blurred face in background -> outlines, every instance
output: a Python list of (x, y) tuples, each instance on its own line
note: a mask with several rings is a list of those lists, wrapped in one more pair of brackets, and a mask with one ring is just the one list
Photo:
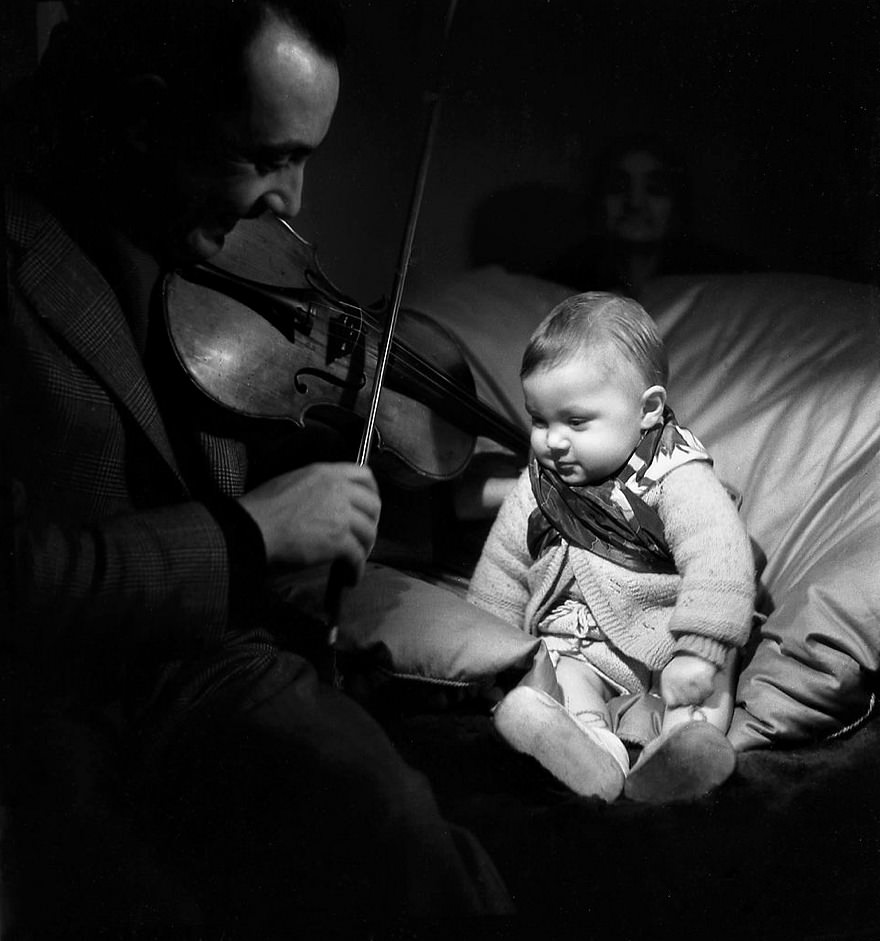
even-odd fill
[(603, 192), (603, 205), (607, 233), (613, 238), (625, 242), (647, 245), (664, 241), (671, 232), (675, 200), (668, 173), (662, 162), (648, 150), (633, 150), (624, 154), (610, 173)]

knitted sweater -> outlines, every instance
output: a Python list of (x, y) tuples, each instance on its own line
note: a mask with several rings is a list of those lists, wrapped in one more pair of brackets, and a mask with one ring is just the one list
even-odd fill
[(526, 546), (527, 522), (536, 504), (526, 470), (500, 509), (470, 583), (468, 600), (535, 635), (543, 618), (565, 600), (575, 599), (586, 603), (608, 643), (596, 645), (597, 667), (633, 693), (649, 686), (651, 671), (662, 669), (676, 652), (695, 654), (720, 667), (731, 648), (744, 646), (749, 634), (754, 604), (754, 565), (749, 539), (732, 502), (707, 461), (686, 463), (671, 471), (642, 496), (659, 513), (677, 570), (675, 574), (631, 571), (563, 540), (533, 560)]

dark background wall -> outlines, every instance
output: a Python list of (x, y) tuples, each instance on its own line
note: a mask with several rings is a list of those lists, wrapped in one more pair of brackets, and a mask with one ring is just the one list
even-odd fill
[[(418, 231), (410, 284), (426, 287), (469, 266), (470, 236), (476, 210), (502, 190), (522, 188), (522, 243), (550, 254), (569, 237), (591, 155), (614, 135), (639, 128), (659, 132), (686, 157), (693, 176), (695, 234), (771, 267), (867, 279), (877, 275), (878, 196), (871, 173), (880, 83), (877, 4), (865, 0), (459, 0), (446, 65), (447, 86)], [(358, 290), (381, 293), (389, 283), (418, 156), (421, 93), (430, 71), (446, 7), (446, 0), (363, 2), (349, 3), (352, 46), (339, 118), (324, 151), (314, 157), (302, 225), (319, 243), (328, 269)]]
[[(458, 0), (444, 71), (444, 95), (408, 284), (422, 292), (472, 265), (472, 234), (477, 213), (506, 211), (506, 231), (524, 253), (551, 257), (569, 242), (577, 225), (590, 157), (609, 139), (634, 129), (660, 132), (685, 158), (692, 175), (695, 235), (770, 267), (871, 280), (880, 274), (880, 149), (877, 144), (880, 59), (877, 39), (880, 16), (875, 0)], [(343, 71), (343, 98), (329, 137), (309, 167), (300, 230), (317, 244), (325, 268), (341, 288), (366, 302), (390, 291), (419, 155), (424, 117), (423, 92), (432, 86), (447, 0), (347, 0), (351, 48)], [(0, 3), (4, 82), (24, 67), (60, 3)]]

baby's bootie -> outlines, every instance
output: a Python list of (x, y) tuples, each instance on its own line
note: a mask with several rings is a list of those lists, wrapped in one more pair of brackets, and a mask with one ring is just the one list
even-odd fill
[(656, 739), (647, 745), (627, 777), (623, 795), (635, 801), (660, 804), (674, 801), (693, 800), (711, 792), (729, 778), (736, 766), (736, 753), (727, 737), (716, 727), (707, 721), (697, 720), (679, 726), (667, 736)]
[(559, 780), (579, 795), (598, 797), (607, 802), (612, 802), (621, 794), (629, 765), (626, 747), (606, 726), (581, 722), (548, 692), (530, 685), (520, 685), (513, 689), (495, 708), (493, 715), (495, 726), (502, 738), (517, 751), (530, 755)]

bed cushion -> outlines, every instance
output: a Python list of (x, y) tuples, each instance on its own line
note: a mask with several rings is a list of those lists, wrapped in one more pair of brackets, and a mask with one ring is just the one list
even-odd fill
[(826, 278), (797, 275), (753, 275), (695, 279), (666, 279), (656, 283), (644, 302), (658, 320), (671, 354), (670, 396), (679, 417), (693, 428), (713, 454), (718, 474), (743, 493), (742, 518), (769, 560), (762, 579), (770, 614), (755, 651), (742, 670), (731, 737), (739, 749), (825, 738), (858, 721), (869, 709), (880, 656), (880, 491), (880, 325), (876, 288)]
[[(670, 401), (680, 419), (702, 439), (712, 453), (719, 476), (743, 493), (742, 515), (750, 532), (768, 558), (762, 589), (769, 616), (744, 661), (731, 736), (738, 749), (801, 743), (837, 734), (866, 715), (871, 705), (880, 649), (880, 580), (875, 576), (880, 558), (878, 455), (880, 439), (880, 326), (876, 288), (827, 278), (792, 274), (658, 278), (642, 299), (667, 341), (671, 364)], [(475, 271), (429, 297), (414, 298), (414, 304), (454, 331), (474, 362), (479, 393), (494, 407), (525, 424), (518, 381), (519, 358), (531, 328), (571, 290), (495, 267)]]
[[(342, 592), (340, 603), (337, 650), (358, 659), (361, 671), (377, 671), (390, 678), (460, 688), (489, 685), (503, 674), (525, 671), (531, 663), (539, 641), (464, 600), (464, 591), (422, 576), (370, 561), (359, 584)], [(278, 591), (297, 606), (322, 619), (327, 570), (323, 567), (278, 581)]]

